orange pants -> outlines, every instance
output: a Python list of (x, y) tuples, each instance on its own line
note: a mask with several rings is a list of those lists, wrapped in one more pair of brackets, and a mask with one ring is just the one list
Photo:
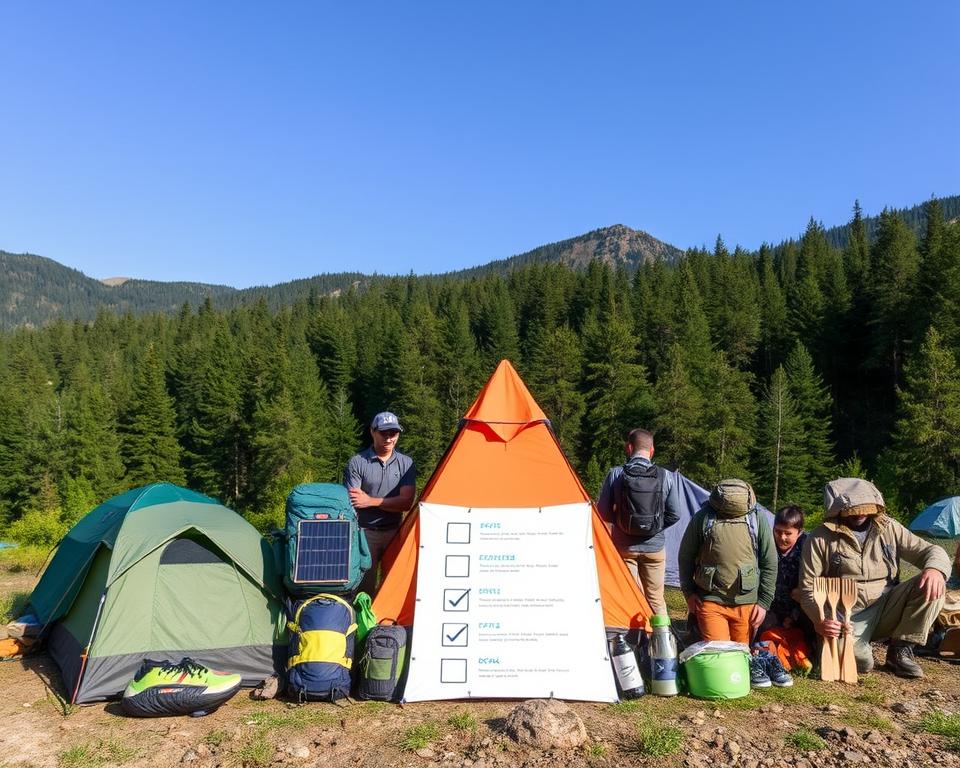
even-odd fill
[(752, 633), (749, 623), (749, 618), (754, 604), (730, 606), (704, 600), (700, 604), (696, 614), (702, 640), (731, 640), (749, 645)]
[(787, 670), (809, 670), (813, 667), (809, 657), (809, 649), (802, 629), (795, 627), (786, 628), (777, 626), (766, 630), (760, 635), (759, 640), (769, 642), (769, 650), (776, 654)]

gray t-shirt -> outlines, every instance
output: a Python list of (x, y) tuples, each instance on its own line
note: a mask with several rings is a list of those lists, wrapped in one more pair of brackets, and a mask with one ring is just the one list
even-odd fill
[[(344, 476), (344, 485), (348, 488), (359, 488), (374, 497), (386, 498), (398, 496), (400, 486), (416, 486), (416, 473), (413, 461), (410, 457), (395, 450), (385, 464), (376, 454), (371, 446), (352, 457), (348, 462)], [(362, 528), (379, 529), (389, 529), (397, 527), (403, 518), (399, 513), (384, 511), (376, 507), (357, 509), (359, 523)]]

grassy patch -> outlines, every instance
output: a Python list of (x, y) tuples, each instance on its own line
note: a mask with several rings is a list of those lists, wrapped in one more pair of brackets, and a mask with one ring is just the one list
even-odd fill
[(98, 755), (96, 743), (82, 744), (76, 745), (60, 753), (57, 758), (57, 765), (61, 768), (95, 768), (103, 764), (103, 759)]
[(20, 546), (0, 550), (0, 569), (13, 573), (37, 573), (43, 566), (50, 552), (50, 548), (43, 547)]
[(106, 759), (109, 763), (117, 765), (122, 765), (138, 758), (142, 755), (139, 748), (128, 746), (116, 739), (111, 739), (101, 742), (99, 751)]
[(204, 736), (202, 741), (207, 745), (213, 747), (219, 747), (230, 740), (230, 735), (224, 730), (214, 730)]
[(837, 694), (823, 688), (822, 684), (818, 681), (806, 679), (795, 679), (793, 686), (785, 688), (772, 687), (766, 694), (782, 705), (795, 705), (824, 706), (830, 703), (837, 702)]
[(455, 712), (449, 716), (447, 723), (457, 730), (476, 730), (478, 724), (476, 719), (468, 713), (462, 712)]
[(368, 701), (355, 708), (358, 713), (363, 716), (376, 715), (383, 712), (392, 706), (390, 703), (382, 701)]
[(272, 763), (275, 753), (275, 748), (262, 731), (247, 742), (243, 746), (236, 754), (236, 761), (245, 768), (261, 768)]
[(606, 745), (598, 743), (594, 743), (589, 745), (586, 749), (588, 755), (592, 757), (600, 757), (604, 756), (607, 750)]
[(426, 722), (408, 729), (404, 734), (398, 745), (403, 751), (414, 751), (424, 748), (439, 737), (439, 729), (434, 723)]
[(645, 719), (637, 725), (636, 735), (632, 741), (625, 745), (625, 751), (634, 754), (655, 757), (667, 756), (678, 752), (683, 741), (684, 733), (680, 728), (673, 726), (667, 726), (660, 723)]
[(784, 737), (785, 742), (790, 746), (801, 752), (812, 751), (817, 751), (825, 748), (826, 744), (824, 740), (816, 733), (805, 728), (800, 728), (788, 734)]
[(919, 723), (919, 728), (927, 732), (947, 737), (950, 741), (950, 749), (960, 752), (960, 714), (946, 714), (942, 712), (932, 712), (923, 716)]
[(630, 715), (640, 711), (642, 712), (641, 699), (626, 699), (609, 705), (609, 709), (614, 713), (620, 715)]
[(18, 592), (20, 591), (0, 595), (0, 624), (6, 624), (23, 615), (27, 603), (31, 595), (31, 592)]
[(893, 723), (889, 718), (872, 712), (856, 711), (851, 711), (840, 717), (841, 721), (850, 725), (857, 725), (881, 731), (889, 731), (893, 730)]
[(264, 709), (244, 716), (245, 724), (252, 725), (267, 729), (300, 728), (316, 725), (328, 725), (338, 720), (325, 709), (315, 706), (301, 706), (285, 708), (280, 710)]
[(106, 764), (115, 765), (123, 765), (131, 762), (141, 757), (141, 750), (136, 747), (129, 746), (117, 739), (104, 739), (74, 746), (58, 754), (57, 763), (59, 768), (97, 768)]
[(665, 587), (664, 592), (664, 601), (671, 616), (679, 616), (686, 618), (688, 614), (688, 608), (685, 597), (680, 589), (675, 587)]

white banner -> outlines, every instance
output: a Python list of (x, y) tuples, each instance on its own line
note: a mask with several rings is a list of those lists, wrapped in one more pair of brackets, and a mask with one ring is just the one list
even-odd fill
[(539, 508), (470, 508), (421, 503), (416, 602), (409, 674), (404, 696), (405, 702), (466, 698), (550, 698), (610, 702), (618, 698), (608, 655), (593, 544), (591, 506), (585, 503)]

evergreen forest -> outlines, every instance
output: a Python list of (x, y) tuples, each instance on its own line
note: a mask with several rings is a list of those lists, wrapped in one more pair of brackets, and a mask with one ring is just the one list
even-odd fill
[(556, 436), (593, 496), (608, 468), (624, 460), (623, 435), (633, 426), (649, 426), (656, 434), (656, 460), (705, 486), (731, 475), (751, 480), (762, 503), (771, 508), (797, 502), (809, 512), (821, 511), (823, 483), (839, 475), (869, 477), (881, 487), (891, 511), (906, 521), (928, 503), (960, 491), (960, 222), (948, 220), (939, 201), (931, 199), (914, 227), (898, 211), (886, 210), (869, 229), (857, 203), (842, 237), (831, 236), (812, 218), (801, 238), (752, 252), (717, 244), (641, 265), (632, 273), (596, 259), (582, 269), (546, 262), (521, 263), (505, 273), (383, 278), (333, 294), (316, 291), (277, 308), (264, 300), (221, 308), (210, 295), (176, 313), (118, 314), (102, 309), (93, 320), (60, 320), (38, 327), (0, 331), (0, 524), (2, 537), (36, 545), (53, 545), (71, 524), (105, 498), (131, 487), (165, 479), (213, 495), (265, 530), (282, 521), (284, 497), (297, 482), (339, 480), (348, 457), (367, 442), (366, 425), (376, 411), (394, 410), (405, 427), (398, 449), (414, 457), (422, 488), (455, 431), (459, 420), (501, 358), (510, 358), (551, 420)]

